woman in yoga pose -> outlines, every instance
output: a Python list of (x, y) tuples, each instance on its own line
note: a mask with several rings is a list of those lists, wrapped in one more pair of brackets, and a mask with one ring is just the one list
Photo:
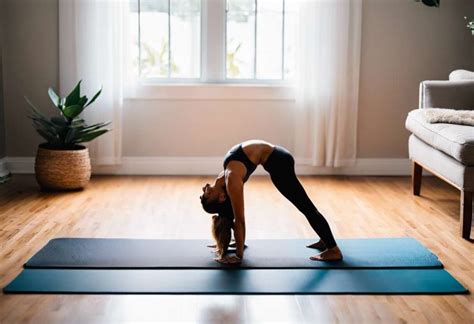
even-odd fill
[[(214, 260), (223, 263), (240, 263), (244, 254), (245, 232), (245, 223), (243, 189), (244, 184), (259, 164), (268, 172), (275, 187), (301, 212), (305, 215), (311, 226), (321, 239), (317, 242), (307, 247), (323, 251), (310, 259), (314, 260), (327, 261), (342, 259), (342, 254), (336, 243), (328, 223), (309, 198), (296, 176), (294, 167), (295, 163), (291, 154), (283, 147), (260, 140), (250, 140), (232, 147), (224, 157), (224, 171), (220, 172), (213, 185), (207, 184), (202, 188), (203, 193), (200, 197), (203, 208), (207, 213), (218, 213), (212, 218), (213, 225), (212, 230), (216, 243), (216, 252), (218, 257)], [(231, 229), (234, 230), (236, 252), (235, 255), (226, 255), (231, 235)]]

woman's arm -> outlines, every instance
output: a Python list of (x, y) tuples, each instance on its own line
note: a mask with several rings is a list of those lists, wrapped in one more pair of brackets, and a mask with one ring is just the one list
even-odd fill
[(243, 258), (244, 247), (245, 243), (245, 221), (244, 206), (243, 183), (242, 178), (239, 174), (229, 171), (226, 175), (226, 186), (228, 195), (232, 205), (234, 216), (234, 233), (236, 245), (236, 254), (239, 258)]

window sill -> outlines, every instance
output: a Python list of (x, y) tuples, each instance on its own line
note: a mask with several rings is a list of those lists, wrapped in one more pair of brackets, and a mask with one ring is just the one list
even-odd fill
[(290, 85), (260, 84), (227, 84), (223, 83), (221, 84), (138, 84), (133, 91), (125, 96), (125, 100), (265, 100), (294, 101), (294, 86)]

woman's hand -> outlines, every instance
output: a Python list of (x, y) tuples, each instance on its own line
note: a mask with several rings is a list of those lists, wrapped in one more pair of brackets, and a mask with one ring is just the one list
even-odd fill
[[(236, 247), (236, 243), (235, 241), (231, 241), (231, 243), (229, 245), (230, 248), (234, 248)], [(218, 246), (215, 244), (210, 244), (208, 245), (207, 246), (207, 247), (211, 248), (215, 248)], [(244, 248), (247, 248), (247, 245), (244, 245)]]
[(242, 259), (235, 255), (228, 255), (218, 258), (214, 258), (214, 260), (220, 263), (225, 264), (240, 264), (242, 261)]

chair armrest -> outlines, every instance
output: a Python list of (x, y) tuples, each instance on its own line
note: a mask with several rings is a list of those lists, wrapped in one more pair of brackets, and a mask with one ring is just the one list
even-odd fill
[(423, 81), (420, 83), (419, 96), (419, 108), (448, 108), (460, 110), (474, 110), (474, 83), (473, 79), (468, 81)]

